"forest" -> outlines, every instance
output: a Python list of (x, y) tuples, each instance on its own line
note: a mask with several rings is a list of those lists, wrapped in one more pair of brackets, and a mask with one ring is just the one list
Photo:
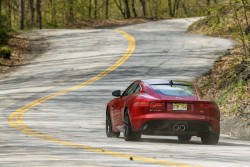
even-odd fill
[(221, 35), (227, 35), (239, 41), (242, 45), (246, 56), (249, 56), (250, 26), (249, 18), (250, 16), (250, 0), (0, 0), (0, 45), (6, 44), (9, 38), (10, 34), (19, 30), (26, 30), (48, 28), (67, 28), (87, 20), (127, 20), (137, 18), (152, 20), (189, 17), (193, 17), (206, 16), (201, 24), (205, 27), (206, 34)]
[(227, 34), (242, 43), (245, 55), (249, 55), (250, 27), (249, 16), (250, 18), (250, 0), (0, 0), (0, 45), (6, 44), (11, 33), (20, 30), (24, 30), (48, 28), (66, 28), (87, 20), (128, 20), (132, 18), (139, 18), (152, 20), (203, 16), (207, 16), (203, 21), (203, 25), (207, 26), (206, 30), (207, 30), (212, 34), (220, 35), (220, 33)]
[(175, 17), (182, 17), (203, 16), (210, 11), (208, 11), (208, 7), (213, 3), (217, 3), (217, 0), (42, 0), (0, 0), (0, 6), (1, 22), (3, 22), (13, 29), (28, 29), (36, 27), (37, 28), (55, 28), (64, 27), (71, 24), (87, 19), (103, 20), (104, 19), (118, 19), (141, 18), (157, 19)]

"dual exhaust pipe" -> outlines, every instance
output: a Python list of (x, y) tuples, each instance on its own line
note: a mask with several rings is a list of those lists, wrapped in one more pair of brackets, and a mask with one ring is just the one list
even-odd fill
[(182, 132), (186, 130), (186, 126), (182, 124), (181, 125), (175, 124), (174, 123), (173, 130), (176, 131), (182, 131)]

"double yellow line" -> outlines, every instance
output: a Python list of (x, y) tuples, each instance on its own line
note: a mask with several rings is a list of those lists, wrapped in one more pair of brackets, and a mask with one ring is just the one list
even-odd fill
[(39, 138), (43, 140), (70, 147), (74, 148), (83, 149), (92, 152), (116, 157), (120, 158), (124, 158), (129, 160), (132, 157), (134, 161), (138, 161), (150, 163), (170, 166), (187, 167), (191, 167), (190, 165), (161, 160), (153, 158), (149, 158), (145, 157), (132, 155), (118, 152), (115, 152), (111, 150), (104, 150), (100, 148), (93, 147), (81, 144), (63, 140), (41, 132), (32, 129), (26, 126), (23, 121), (23, 118), (26, 113), (33, 108), (49, 100), (54, 98), (65, 94), (71, 91), (73, 91), (91, 84), (99, 80), (107, 75), (111, 72), (115, 70), (130, 58), (134, 51), (136, 47), (136, 42), (134, 37), (124, 31), (116, 30), (117, 32), (121, 34), (127, 39), (128, 43), (128, 48), (125, 54), (111, 66), (97, 75), (82, 83), (66, 89), (62, 90), (40, 98), (34, 101), (29, 103), (13, 112), (9, 117), (9, 122), (10, 126), (28, 135)]

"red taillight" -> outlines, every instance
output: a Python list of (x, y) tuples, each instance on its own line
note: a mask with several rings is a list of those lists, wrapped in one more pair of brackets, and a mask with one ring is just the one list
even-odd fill
[(200, 103), (199, 106), (199, 112), (202, 114), (218, 116), (219, 112), (219, 110), (216, 104), (212, 102), (207, 102), (209, 103)]
[(155, 112), (160, 112), (165, 110), (165, 103), (159, 102), (149, 102), (149, 105), (150, 111)]
[(218, 107), (213, 103), (200, 103), (199, 107), (200, 105), (200, 109), (206, 109), (204, 110), (214, 109)]
[(134, 106), (139, 106), (148, 107), (149, 106), (149, 102), (136, 102), (135, 101)]
[(165, 103), (161, 102), (135, 102), (134, 104), (135, 108), (136, 106), (139, 107), (146, 107), (150, 110), (148, 111), (156, 112), (160, 112), (165, 111)]

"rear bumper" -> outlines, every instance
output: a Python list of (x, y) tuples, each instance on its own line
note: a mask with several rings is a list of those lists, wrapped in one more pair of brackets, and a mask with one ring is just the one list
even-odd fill
[(141, 132), (146, 135), (175, 135), (173, 136), (180, 135), (196, 135), (196, 136), (202, 133), (206, 133), (211, 132), (211, 128), (208, 122), (190, 121), (178, 121), (160, 120), (154, 121), (149, 121), (144, 124), (141, 129)]
[(197, 136), (202, 133), (214, 132), (215, 133), (220, 133), (220, 121), (213, 118), (201, 115), (182, 114), (180, 113), (176, 114), (172, 113), (154, 113), (152, 114), (147, 114), (136, 117), (131, 117), (131, 119), (132, 127), (134, 131), (140, 131), (143, 133), (141, 134), (150, 135), (188, 135)]

